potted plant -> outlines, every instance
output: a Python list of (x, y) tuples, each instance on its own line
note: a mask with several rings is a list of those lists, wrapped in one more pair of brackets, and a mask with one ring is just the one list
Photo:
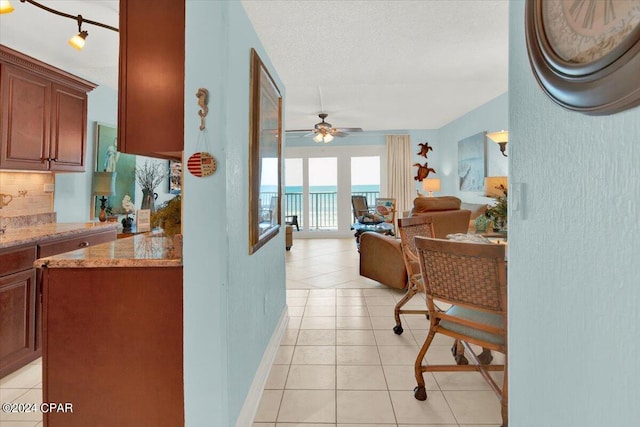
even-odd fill
[(151, 214), (151, 224), (152, 228), (158, 227), (163, 229), (164, 233), (168, 236), (173, 236), (181, 233), (181, 196), (177, 196), (172, 199), (164, 203), (156, 212)]
[(501, 185), (494, 187), (502, 192), (502, 195), (492, 196), (497, 202), (493, 205), (488, 206), (486, 213), (487, 216), (493, 221), (494, 231), (504, 231), (507, 229), (508, 201), (508, 195), (506, 187), (504, 185), (500, 184)]

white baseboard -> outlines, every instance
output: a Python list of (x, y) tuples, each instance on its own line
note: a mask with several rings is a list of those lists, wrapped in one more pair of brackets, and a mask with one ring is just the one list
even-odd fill
[(257, 371), (255, 375), (248, 393), (240, 413), (236, 422), (235, 427), (250, 427), (253, 423), (253, 421), (257, 412), (264, 388), (270, 372), (271, 367), (274, 361), (289, 320), (288, 311), (286, 305), (277, 326), (269, 342)]

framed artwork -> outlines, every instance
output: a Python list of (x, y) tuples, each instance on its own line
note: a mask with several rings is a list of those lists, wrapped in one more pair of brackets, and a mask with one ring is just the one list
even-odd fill
[[(107, 197), (107, 208), (111, 208), (111, 214), (116, 215), (125, 213), (122, 205), (122, 201), (125, 195), (129, 195), (132, 203), (135, 203), (135, 182), (136, 156), (119, 152), (117, 144), (117, 127), (97, 122), (95, 131), (96, 139), (96, 156), (95, 171), (102, 172), (116, 172), (115, 187), (115, 195)], [(95, 206), (95, 216), (98, 216), (100, 212), (100, 206)]]
[(282, 165), (281, 145), (282, 125), (282, 99), (279, 89), (255, 50), (251, 49), (251, 56), (249, 162), (249, 254), (254, 253), (267, 242), (278, 234), (281, 223), (281, 207), (282, 181), (281, 177)]
[(182, 162), (171, 160), (169, 162), (169, 180), (168, 178), (169, 186), (169, 194), (181, 194), (182, 169)]
[(486, 132), (484, 131), (458, 141), (458, 164), (459, 188), (461, 191), (480, 192), (484, 190), (484, 180), (486, 173)]

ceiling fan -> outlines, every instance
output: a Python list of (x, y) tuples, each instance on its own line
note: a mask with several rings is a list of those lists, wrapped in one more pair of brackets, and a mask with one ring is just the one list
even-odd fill
[(324, 120), (328, 117), (328, 113), (321, 113), (317, 116), (321, 119), (321, 122), (315, 124), (314, 129), (296, 130), (287, 130), (286, 133), (290, 133), (309, 132), (305, 136), (313, 136), (314, 141), (318, 143), (320, 142), (329, 143), (336, 137), (343, 137), (349, 135), (349, 132), (361, 132), (363, 128), (335, 128), (329, 123)]

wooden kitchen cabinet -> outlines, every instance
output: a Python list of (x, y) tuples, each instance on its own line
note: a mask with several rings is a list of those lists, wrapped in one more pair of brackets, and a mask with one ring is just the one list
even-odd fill
[(121, 266), (88, 268), (43, 268), (44, 294), (43, 396), (44, 402), (73, 402), (73, 413), (50, 412), (42, 415), (47, 427), (71, 427), (102, 426), (137, 427), (142, 426), (175, 427), (184, 425), (183, 343), (183, 304), (182, 267), (132, 267)]
[(8, 48), (0, 44), (0, 121), (1, 125), (0, 140), (0, 169), (11, 169), (49, 171), (85, 171), (85, 165), (87, 118), (87, 93), (94, 88), (94, 84)]
[(36, 359), (40, 355), (36, 351), (36, 327), (35, 318), (37, 298), (36, 279), (36, 271), (33, 265), (36, 258), (36, 246), (32, 245), (0, 250), (0, 313), (0, 378)]
[(185, 0), (142, 0), (132, 1), (120, 0), (119, 13), (120, 58), (119, 63), (118, 146), (119, 150), (125, 153), (180, 160), (184, 144), (185, 21)]

